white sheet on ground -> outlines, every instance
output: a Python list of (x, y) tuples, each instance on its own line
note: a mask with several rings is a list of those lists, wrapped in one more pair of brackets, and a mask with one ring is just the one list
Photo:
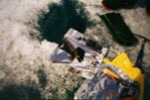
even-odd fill
[[(100, 63), (101, 64), (103, 58), (107, 52), (108, 49), (107, 48), (103, 48), (101, 49), (101, 53), (99, 53), (96, 51), (92, 49), (86, 45), (86, 42), (84, 38), (84, 35), (73, 29), (71, 29), (65, 34), (64, 38), (68, 40), (66, 41), (69, 42), (74, 48), (78, 48), (78, 47), (85, 51), (85, 53), (84, 58), (82, 62), (80, 62), (76, 59), (75, 58), (72, 62), (71, 57), (71, 55), (62, 49), (58, 47), (55, 49), (51, 56), (51, 60), (54, 62), (61, 63), (68, 63), (68, 65), (76, 69), (81, 71), (82, 72), (81, 76), (85, 78), (89, 79), (93, 78), (95, 71), (96, 73), (97, 67)], [(92, 76), (91, 74), (92, 72)]]
[(68, 53), (61, 49), (57, 47), (52, 54), (51, 57), (50, 57), (53, 62), (62, 63), (71, 63), (72, 62), (71, 57)]

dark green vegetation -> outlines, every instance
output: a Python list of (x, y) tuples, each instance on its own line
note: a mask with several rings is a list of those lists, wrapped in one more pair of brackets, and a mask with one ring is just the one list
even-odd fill
[(109, 29), (112, 36), (115, 41), (120, 44), (126, 46), (130, 46), (135, 45), (138, 41), (135, 37), (131, 31), (125, 23), (121, 15), (117, 13), (110, 13), (100, 16), (102, 20), (103, 20), (107, 27)]
[(29, 86), (19, 85), (10, 85), (5, 87), (1, 90), (0, 91), (0, 100), (43, 100), (44, 98), (43, 99), (40, 93), (39, 90), (38, 90), (34, 88)]
[(53, 42), (60, 43), (62, 38), (66, 32), (67, 32), (69, 28), (73, 28), (79, 31), (80, 32), (85, 32), (86, 28), (90, 26), (92, 24), (88, 17), (88, 12), (84, 9), (85, 5), (82, 3), (78, 2), (78, 0), (62, 0), (60, 4), (54, 3), (49, 5), (49, 12), (45, 14), (40, 18), (39, 23), (40, 26), (39, 31), (40, 29), (42, 39), (46, 39)]

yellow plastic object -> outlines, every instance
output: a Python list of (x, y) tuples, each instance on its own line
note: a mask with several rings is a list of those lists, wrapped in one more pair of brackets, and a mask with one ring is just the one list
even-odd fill
[(119, 68), (129, 76), (130, 78), (139, 83), (140, 91), (139, 95), (137, 99), (138, 100), (143, 100), (144, 86), (144, 74), (142, 74), (141, 70), (139, 68), (135, 67), (134, 66), (132, 62), (130, 60), (126, 53), (122, 53), (116, 57), (112, 62), (110, 61), (106, 58), (103, 59), (104, 62)]

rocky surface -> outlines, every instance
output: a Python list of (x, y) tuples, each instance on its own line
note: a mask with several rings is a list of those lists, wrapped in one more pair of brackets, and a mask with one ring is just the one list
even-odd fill
[[(126, 52), (134, 63), (135, 61), (140, 47), (138, 44), (134, 46), (129, 47), (125, 47), (118, 44), (112, 40), (112, 38), (104, 24), (101, 20), (97, 15), (97, 13), (101, 15), (112, 11), (107, 11), (100, 6), (99, 7), (100, 1), (98, 0), (80, 0), (76, 1), (72, 0), (72, 2), (78, 3), (78, 5), (71, 5), (76, 14), (74, 15), (77, 21), (81, 21), (82, 28), (77, 27), (72, 21), (70, 14), (66, 17), (64, 12), (60, 17), (64, 17), (63, 21), (58, 18), (58, 20), (55, 20), (55, 16), (53, 17), (52, 15), (58, 15), (54, 13), (58, 11), (61, 7), (65, 13), (65, 4), (63, 4), (61, 0), (41, 0), (43, 1), (35, 0), (0, 0), (0, 64), (0, 98), (7, 100), (12, 99), (8, 96), (12, 96), (15, 100), (42, 99), (72, 99), (74, 93), (77, 89), (82, 83), (84, 79), (75, 74), (68, 72), (68, 66), (61, 66), (50, 63), (49, 57), (51, 53), (57, 45), (55, 42), (51, 42), (49, 38), (42, 37), (43, 32), (49, 32), (51, 38), (55, 38), (57, 30), (65, 32), (71, 25), (80, 31), (84, 32), (86, 36), (97, 41), (100, 44), (110, 49), (107, 56), (110, 60), (122, 52)], [(137, 4), (134, 8), (129, 10), (125, 9), (119, 10), (114, 12), (120, 12), (128, 26), (130, 27), (133, 32), (144, 36), (150, 38), (149, 30), (150, 22), (150, 18), (145, 15), (144, 9), (141, 3), (137, 3)], [(149, 86), (150, 82), (148, 78), (150, 77), (150, 61), (149, 63), (150, 55), (150, 43), (147, 42), (145, 48), (145, 53), (143, 65), (146, 73), (145, 98), (144, 100), (148, 100), (148, 97), (150, 97)], [(45, 20), (47, 24), (41, 24), (38, 22), (46, 16), (49, 16)], [(55, 9), (50, 9), (53, 3)], [(50, 31), (45, 31), (45, 29), (52, 30)], [(60, 25), (54, 23), (61, 23)], [(50, 24), (52, 26), (46, 26)], [(44, 27), (41, 25), (45, 25)]]

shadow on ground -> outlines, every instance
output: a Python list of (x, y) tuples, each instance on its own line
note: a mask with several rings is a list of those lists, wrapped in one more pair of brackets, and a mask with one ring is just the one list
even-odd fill
[(19, 85), (20, 86), (16, 85), (10, 85), (5, 87), (1, 90), (0, 91), (0, 100), (43, 100), (43, 99), (40, 93), (37, 89), (34, 88), (29, 86)]
[(77, 0), (62, 0), (59, 4), (55, 3), (50, 4), (49, 7), (49, 12), (45, 14), (42, 15), (44, 16), (40, 18), (38, 24), (39, 22), (40, 27), (39, 28), (40, 33), (41, 31), (41, 35), (42, 39), (46, 39), (53, 42), (60, 43), (62, 38), (66, 32), (67, 32), (69, 28), (73, 28), (79, 31), (80, 32), (85, 32), (86, 28), (92, 25), (92, 23), (89, 19), (88, 17), (89, 15), (87, 11), (85, 9), (85, 5)]
[(74, 96), (75, 92), (79, 89), (80, 85), (78, 83), (78, 86), (73, 88), (73, 90), (66, 90), (68, 100), (74, 100)]
[(150, 79), (149, 81), (150, 78), (150, 70), (148, 70), (149, 72), (146, 72), (145, 75), (145, 81), (144, 94), (144, 100), (149, 100), (150, 96)]
[(38, 74), (39, 81), (42, 88), (44, 88), (47, 84), (47, 78), (45, 72), (43, 70), (39, 70), (37, 74)]

